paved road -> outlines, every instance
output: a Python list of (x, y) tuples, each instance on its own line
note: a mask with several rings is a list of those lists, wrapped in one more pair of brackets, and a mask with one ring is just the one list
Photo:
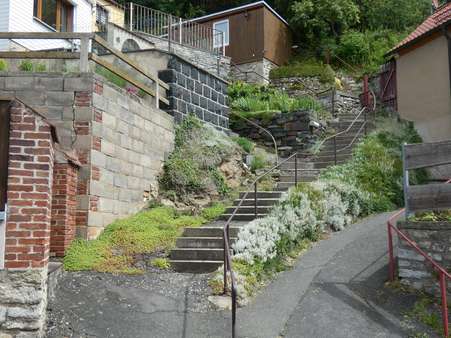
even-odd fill
[[(423, 327), (406, 321), (404, 314), (411, 308), (415, 300), (413, 296), (399, 294), (383, 286), (387, 275), (386, 238), (385, 223), (390, 214), (382, 214), (362, 221), (318, 243), (300, 259), (293, 269), (283, 273), (246, 307), (238, 311), (238, 333), (240, 337), (259, 338), (284, 336), (289, 337), (347, 337), (409, 337), (421, 332), (427, 332), (430, 337), (435, 336)], [(62, 282), (57, 293), (58, 300), (52, 304), (54, 324), (70, 327), (75, 337), (230, 337), (230, 312), (212, 312), (203, 294), (207, 276), (186, 274), (148, 275), (137, 277), (117, 277), (105, 275), (81, 274), (69, 274)], [(58, 332), (69, 332), (55, 329), (50, 337), (58, 337)]]

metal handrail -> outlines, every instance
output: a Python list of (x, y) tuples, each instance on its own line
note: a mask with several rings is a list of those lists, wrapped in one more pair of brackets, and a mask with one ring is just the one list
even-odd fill
[[(446, 278), (451, 280), (451, 274), (447, 272), (445, 268), (438, 263), (419, 247), (417, 243), (410, 238), (392, 223), (405, 212), (405, 208), (403, 208), (390, 217), (387, 222), (388, 242), (389, 266), (389, 279), (392, 283), (395, 279), (395, 263), (393, 245), (393, 237), (392, 230), (393, 230), (423, 257), (426, 261), (430, 263), (434, 269), (438, 272), (441, 295), (441, 304), (443, 328), (444, 332), (444, 337), (449, 337), (447, 296), (447, 287)], [(446, 184), (451, 183), (451, 179), (446, 182)]]
[(276, 164), (278, 164), (279, 160), (278, 152), (278, 148), (277, 143), (274, 137), (270, 131), (249, 119), (246, 118), (242, 116), (238, 113), (231, 110), (231, 114), (232, 114), (244, 120), (250, 124), (260, 129), (270, 136), (273, 142), (275, 151), (276, 159)]
[[(230, 250), (230, 225), (238, 210), (250, 192), (248, 188), (242, 197), (227, 221), (223, 229), (224, 253), (224, 294), (226, 294), (228, 285), (227, 278), (227, 274), (229, 271), (231, 278), (232, 311), (232, 337), (236, 337), (236, 299), (237, 297), (236, 280), (232, 267), (232, 262)], [(291, 160), (294, 156), (297, 170), (297, 152), (274, 166), (264, 173), (258, 176), (248, 187), (254, 187), (254, 206), (256, 215), (257, 217), (257, 186), (259, 181), (274, 171), (282, 165), (290, 160)]]

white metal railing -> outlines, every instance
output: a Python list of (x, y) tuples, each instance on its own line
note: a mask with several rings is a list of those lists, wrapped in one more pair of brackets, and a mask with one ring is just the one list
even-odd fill
[(128, 7), (127, 20), (126, 27), (131, 31), (147, 34), (162, 39), (166, 40), (170, 43), (177, 43), (186, 46), (219, 54), (224, 55), (225, 51), (224, 44), (224, 35), (222, 31), (216, 30), (209, 26), (200, 24), (191, 20), (184, 19), (150, 8), (136, 4), (130, 3)]
[(4, 268), (5, 264), (6, 240), (6, 227), (7, 209), (7, 205), (5, 205), (5, 211), (0, 211), (0, 270)]

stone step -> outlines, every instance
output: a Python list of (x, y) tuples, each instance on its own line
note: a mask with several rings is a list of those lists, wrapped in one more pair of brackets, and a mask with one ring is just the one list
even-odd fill
[[(255, 217), (254, 213), (249, 213), (251, 214), (236, 214), (233, 219), (235, 221), (251, 221), (255, 219), (256, 218), (261, 218), (265, 217), (268, 214), (258, 214), (257, 217)], [(220, 216), (220, 219), (225, 220), (230, 219), (228, 218), (232, 215), (230, 214), (224, 214)], [(278, 191), (276, 192), (282, 193), (282, 191)]]
[[(272, 206), (278, 203), (279, 199), (280, 198), (258, 198), (258, 205), (263, 206)], [(241, 205), (243, 206), (247, 206), (254, 205), (254, 199), (248, 198), (244, 200), (243, 201)], [(233, 202), (234, 207), (235, 206), (238, 205), (240, 201), (239, 199), (238, 199)]]
[(194, 273), (208, 273), (216, 271), (224, 262), (221, 260), (171, 260), (170, 262), (172, 266), (177, 272)]
[[(223, 248), (223, 237), (178, 237), (176, 243), (176, 247), (179, 248)], [(232, 244), (236, 239), (235, 237), (231, 237)]]
[(183, 260), (187, 261), (188, 260), (193, 261), (191, 260), (208, 261), (218, 261), (223, 260), (224, 256), (224, 252), (223, 248), (176, 248), (171, 251), (170, 260)]
[[(319, 155), (312, 161), (316, 163), (319, 162), (334, 162), (335, 160), (335, 155)], [(337, 161), (343, 161), (348, 160), (353, 156), (350, 154), (345, 154), (337, 153)]]
[[(315, 181), (318, 177), (320, 175), (311, 175), (309, 176), (299, 175), (297, 179), (299, 183), (300, 182), (310, 182)], [(280, 175), (280, 180), (278, 183), (278, 184), (282, 183), (286, 183), (288, 182), (293, 183), (295, 182), (295, 178), (294, 173), (293, 175), (281, 176)]]
[[(249, 214), (254, 212), (254, 206), (241, 206), (241, 207), (237, 209), (236, 213), (237, 215), (242, 214)], [(271, 207), (272, 206), (262, 206), (258, 204), (259, 200), (257, 197), (257, 213), (260, 214), (266, 214), (270, 211)], [(226, 209), (225, 213), (227, 214), (231, 214), (235, 211), (236, 207), (230, 207)]]
[[(282, 194), (280, 192), (272, 191), (258, 191), (257, 194), (257, 198), (263, 198), (261, 199), (272, 198), (280, 198)], [(251, 192), (248, 193), (246, 197), (248, 199), (253, 199), (255, 195), (255, 193), (251, 191)], [(243, 198), (245, 192), (240, 192), (239, 197), (239, 199)]]
[[(328, 161), (330, 162), (315, 162), (315, 167), (319, 169), (322, 169), (327, 168), (331, 166), (333, 166), (336, 164), (332, 161)], [(342, 164), (343, 164), (347, 161), (337, 161), (337, 165)]]
[[(222, 237), (223, 235), (223, 227), (197, 227), (195, 228), (191, 227), (187, 227), (189, 228), (185, 228), (182, 237)], [(231, 226), (229, 229), (231, 238), (232, 237), (236, 237), (239, 231), (240, 231), (240, 227), (235, 227)]]
[(292, 187), (296, 186), (295, 185), (294, 181), (292, 182), (279, 182), (277, 185), (277, 189), (280, 189), (281, 191), (285, 191)]

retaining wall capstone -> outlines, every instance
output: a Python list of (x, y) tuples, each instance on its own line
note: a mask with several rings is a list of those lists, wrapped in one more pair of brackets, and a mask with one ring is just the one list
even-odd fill
[[(416, 242), (421, 249), (429, 255), (434, 260), (448, 271), (451, 267), (451, 223), (445, 222), (425, 222), (399, 221), (398, 228), (406, 234), (411, 239)], [(416, 289), (423, 289), (429, 293), (438, 296), (440, 295), (440, 290), (438, 277), (438, 273), (433, 269), (431, 264), (405, 241), (400, 238), (398, 245), (398, 273), (402, 283), (406, 284)], [(448, 294), (451, 290), (448, 287)]]
[(199, 68), (194, 65), (187, 62), (180, 58), (173, 56), (168, 63), (168, 69), (159, 72), (160, 79), (166, 82), (171, 87), (168, 94), (170, 103), (167, 111), (174, 116), (175, 121), (179, 122), (190, 113), (194, 114), (201, 120), (209, 123), (221, 129), (229, 129), (229, 109), (227, 105), (227, 82), (218, 77)]

